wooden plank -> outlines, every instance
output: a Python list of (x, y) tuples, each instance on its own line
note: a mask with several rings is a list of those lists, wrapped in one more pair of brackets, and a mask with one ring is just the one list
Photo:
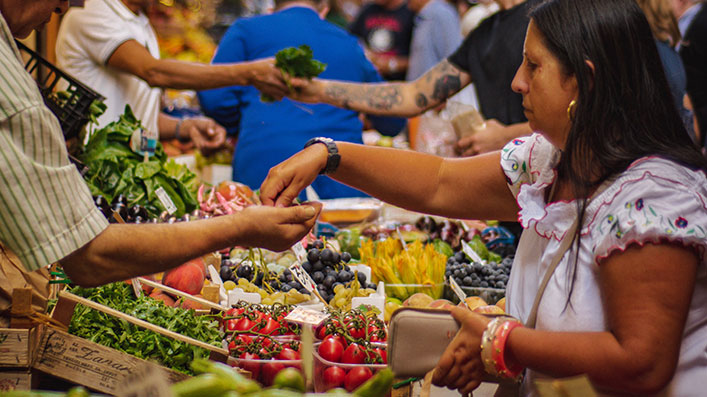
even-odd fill
[(33, 382), (36, 377), (33, 377), (31, 372), (28, 370), (23, 371), (0, 371), (0, 392), (4, 392), (16, 390), (31, 390), (34, 386)]
[(12, 301), (10, 327), (13, 328), (30, 328), (34, 325), (32, 320), (27, 317), (29, 314), (33, 312), (32, 303), (32, 288), (26, 287), (28, 288), (14, 288), (12, 291)]
[(164, 285), (160, 283), (155, 282), (142, 277), (138, 277), (137, 279), (141, 284), (145, 284), (152, 287), (184, 298), (198, 303), (205, 307), (222, 311), (228, 310), (228, 308), (207, 300)]
[(66, 298), (88, 307), (116, 317), (138, 326), (155, 332), (173, 339), (181, 341), (210, 351), (213, 359), (223, 358), (219, 361), (225, 361), (229, 355), (228, 350), (214, 346), (199, 340), (177, 333), (155, 325), (148, 322), (131, 316), (114, 309), (75, 295), (68, 292), (63, 291), (58, 294), (59, 298)]
[(28, 329), (0, 328), (0, 367), (21, 367), (28, 368), (31, 364), (33, 339), (35, 335), (36, 328)]
[(118, 351), (50, 327), (43, 327), (33, 366), (37, 370), (107, 394), (115, 394), (125, 377), (145, 366), (151, 366), (172, 383), (188, 378), (188, 375), (168, 369), (159, 365)]

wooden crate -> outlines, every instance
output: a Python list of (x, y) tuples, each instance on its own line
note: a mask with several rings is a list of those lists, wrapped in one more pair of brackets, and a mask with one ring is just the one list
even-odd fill
[(17, 390), (31, 390), (35, 386), (33, 382), (35, 381), (36, 377), (28, 370), (20, 371), (17, 370), (13, 371), (0, 371), (0, 392), (3, 392)]
[(171, 383), (185, 379), (189, 376), (161, 366), (95, 343), (54, 328), (42, 327), (33, 367), (40, 371), (107, 394), (115, 394), (118, 388), (127, 376), (131, 374), (137, 369), (147, 366), (154, 367), (154, 371), (162, 374)]
[(31, 364), (32, 352), (32, 348), (34, 344), (35, 332), (36, 328), (25, 329), (13, 328), (0, 328), (0, 368), (6, 368), (10, 367), (17, 368), (29, 368)]

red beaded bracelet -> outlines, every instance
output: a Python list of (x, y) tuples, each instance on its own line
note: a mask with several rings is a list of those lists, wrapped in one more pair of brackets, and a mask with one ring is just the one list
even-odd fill
[(519, 376), (523, 369), (523, 367), (517, 364), (511, 368), (506, 365), (505, 358), (505, 350), (507, 339), (511, 331), (517, 327), (522, 327), (522, 323), (515, 319), (504, 319), (504, 321), (496, 328), (492, 344), (492, 348), (491, 357), (495, 365), (496, 372), (502, 377), (515, 378)]

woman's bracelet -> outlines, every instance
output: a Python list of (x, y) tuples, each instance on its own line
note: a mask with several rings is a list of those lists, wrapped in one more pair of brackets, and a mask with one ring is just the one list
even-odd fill
[(481, 357), (486, 371), (490, 374), (502, 377), (511, 378), (517, 378), (523, 370), (522, 366), (517, 365), (510, 369), (505, 361), (505, 348), (508, 336), (513, 329), (523, 325), (520, 321), (511, 317), (498, 317), (490, 321), (482, 336), (481, 343)]

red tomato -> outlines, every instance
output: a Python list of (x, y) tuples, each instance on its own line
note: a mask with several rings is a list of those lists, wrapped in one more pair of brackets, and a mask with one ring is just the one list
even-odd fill
[(278, 372), (285, 368), (285, 365), (276, 361), (272, 361), (274, 362), (269, 362), (262, 365), (261, 374), (261, 378), (260, 376), (261, 381), (264, 386), (271, 386), (273, 383), (273, 381)]
[(366, 355), (365, 349), (356, 343), (352, 343), (352, 344), (348, 346), (341, 356), (341, 362), (348, 364), (364, 364)]
[(347, 391), (351, 392), (361, 385), (373, 376), (372, 371), (366, 367), (360, 366), (352, 369), (346, 374), (344, 382), (344, 386)]
[(331, 338), (324, 341), (319, 345), (318, 352), (321, 357), (326, 360), (332, 362), (339, 362), (341, 358), (344, 351), (344, 347), (336, 339)]
[(246, 360), (258, 360), (261, 358), (257, 354), (247, 353), (242, 353), (239, 358), (238, 366), (243, 369), (252, 373), (252, 379), (258, 379), (260, 371), (260, 363), (255, 362)]
[(333, 339), (337, 341), (341, 344), (343, 348), (346, 348), (348, 345), (344, 337), (340, 335), (336, 334), (332, 335), (327, 335), (324, 339), (324, 340)]
[(329, 390), (335, 388), (343, 386), (346, 376), (346, 372), (340, 367), (334, 366), (327, 368), (323, 371), (322, 376), (323, 381), (325, 390)]
[(245, 348), (247, 346), (253, 341), (248, 335), (241, 334), (232, 338), (228, 345), (229, 353), (235, 350), (240, 354)]
[(263, 347), (268, 348), (272, 346), (273, 340), (270, 338), (265, 337), (261, 336), (259, 336), (255, 338), (255, 342), (262, 345)]
[(349, 324), (347, 328), (349, 335), (355, 339), (362, 339), (365, 337), (365, 333), (364, 329), (353, 324)]
[(238, 320), (237, 320), (234, 326), (235, 330), (242, 331), (248, 331), (252, 329), (254, 327), (255, 323), (246, 317), (244, 317)]
[(280, 327), (280, 323), (275, 320), (271, 319), (273, 318), (268, 318), (265, 323), (265, 324), (262, 328), (258, 329), (256, 327), (256, 332), (259, 332), (268, 335), (273, 335), (279, 333), (277, 332)]
[(226, 328), (228, 331), (232, 331), (236, 330), (236, 325), (239, 320), (233, 319), (231, 319), (226, 321)]
[(366, 354), (367, 359), (367, 363), (376, 364), (387, 364), (387, 354), (386, 350), (379, 348), (374, 348), (369, 351)]
[(284, 347), (277, 356), (278, 361), (279, 360), (299, 360), (300, 358), (300, 353), (290, 348), (286, 347)]
[(323, 340), (327, 335), (327, 329), (324, 325), (320, 325), (317, 329), (316, 331), (316, 335), (318, 339)]

